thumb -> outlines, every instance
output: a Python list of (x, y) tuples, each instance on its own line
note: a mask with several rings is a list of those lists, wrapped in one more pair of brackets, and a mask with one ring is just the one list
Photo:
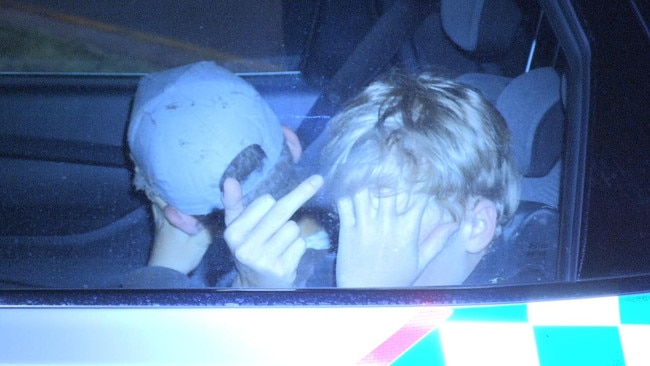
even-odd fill
[(224, 182), (222, 201), (224, 208), (225, 225), (229, 225), (234, 220), (243, 212), (244, 208), (242, 200), (242, 189), (240, 183), (235, 179), (231, 178), (227, 178)]
[(424, 241), (420, 243), (418, 257), (418, 270), (422, 271), (429, 263), (443, 248), (451, 236), (457, 231), (460, 226), (459, 222), (454, 221), (446, 223), (437, 226)]

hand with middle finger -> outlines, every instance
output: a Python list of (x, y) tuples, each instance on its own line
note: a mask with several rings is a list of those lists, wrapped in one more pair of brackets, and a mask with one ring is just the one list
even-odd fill
[(224, 184), (224, 200), (225, 216), (227, 227), (224, 233), (224, 238), (234, 257), (238, 275), (233, 286), (244, 287), (262, 287), (267, 288), (292, 287), (296, 276), (296, 271), (301, 258), (305, 251), (305, 244), (297, 224), (290, 220), (294, 213), (319, 190), (323, 183), (321, 176), (312, 176), (303, 182), (287, 195), (277, 201), (269, 195), (260, 196), (247, 207), (243, 207), (241, 200), (241, 188), (238, 182), (228, 178)]

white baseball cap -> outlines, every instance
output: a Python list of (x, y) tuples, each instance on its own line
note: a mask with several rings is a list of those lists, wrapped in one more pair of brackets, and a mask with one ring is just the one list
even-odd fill
[(266, 156), (262, 167), (250, 175), (242, 185), (244, 195), (253, 190), (267, 175), (279, 159), (284, 145), (282, 130), (277, 117), (255, 89), (240, 77), (212, 62), (204, 61), (147, 75), (141, 79), (134, 99), (127, 137), (131, 155), (153, 192), (185, 214), (196, 215), (208, 214), (215, 209), (223, 209), (220, 183), (224, 172), (231, 162), (242, 150), (252, 145), (259, 145)]

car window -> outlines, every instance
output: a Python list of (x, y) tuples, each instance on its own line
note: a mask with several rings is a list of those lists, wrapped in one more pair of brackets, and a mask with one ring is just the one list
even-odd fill
[[(0, 361), (13, 364), (169, 362), (178, 359), (220, 364), (314, 364), (391, 364), (418, 364), (427, 359), (432, 364), (591, 364), (646, 364), (648, 316), (650, 273), (649, 127), (650, 44), (648, 0), (433, 0), (226, 0), (146, 1), (0, 0), (0, 341), (4, 346)], [(434, 201), (417, 228), (411, 211), (399, 212), (404, 196), (368, 190), (347, 190), (347, 181), (326, 176), (325, 187), (349, 199), (337, 202), (323, 189), (293, 216), (305, 238), (290, 242), (301, 250), (295, 279), (282, 277), (284, 287), (249, 282), (258, 271), (249, 263), (278, 264), (264, 256), (293, 237), (297, 227), (288, 221), (287, 204), (262, 217), (287, 230), (270, 241), (250, 240), (259, 250), (245, 253), (232, 246), (243, 238), (226, 230), (247, 220), (230, 219), (241, 207), (185, 215), (180, 202), (160, 202), (161, 187), (146, 183), (148, 167), (135, 150), (163, 140), (161, 155), (208, 141), (209, 147), (191, 161), (202, 167), (203, 158), (255, 130), (274, 142), (281, 140), (266, 127), (285, 125), (279, 161), (296, 175), (276, 175), (285, 183), (320, 171), (344, 155), (323, 147), (346, 124), (340, 113), (373, 99), (350, 100), (389, 75), (405, 83), (410, 80), (406, 75), (428, 72), (485, 103), (481, 115), (502, 114), (510, 140), (493, 148), (497, 151), (511, 150), (516, 167), (517, 209), (499, 229), (489, 225), (495, 210), (512, 208), (513, 200), (491, 207), (490, 190), (465, 202), (475, 215), (462, 234), (492, 234), (485, 251), (474, 241), (426, 241), (457, 250), (453, 243), (466, 243), (465, 250), (438, 252), (422, 271), (439, 282), (354, 285), (355, 276), (336, 278), (353, 270), (385, 282), (387, 274), (415, 273), (413, 232), (431, 239), (454, 229), (464, 211), (438, 204), (444, 189), (413, 206)], [(216, 72), (259, 102), (236, 116), (249, 116), (264, 104), (264, 119), (252, 129), (245, 123), (217, 134), (214, 151), (209, 127), (188, 139), (178, 138), (198, 120), (179, 112), (196, 107), (195, 99), (167, 100), (148, 111), (140, 99), (152, 79), (167, 85), (152, 89), (207, 96), (220, 86), (174, 82), (168, 71), (208, 71), (198, 84), (209, 83)], [(403, 171), (413, 162), (436, 157), (441, 165), (471, 156), (473, 149), (450, 155), (465, 138), (448, 130), (456, 139), (422, 149), (382, 171)], [(239, 177), (265, 171), (267, 144), (262, 139), (227, 158), (229, 175)], [(171, 119), (174, 133), (136, 140), (142, 144), (133, 148), (128, 137), (134, 113), (162, 126)], [(237, 184), (220, 176), (208, 181), (218, 194), (201, 196), (233, 198), (220, 190), (237, 191)], [(184, 182), (198, 182), (184, 163), (162, 163), (165, 172), (180, 172)], [(463, 189), (491, 163), (484, 155), (459, 183)], [(341, 232), (373, 219), (381, 225), (346, 239)], [(364, 167), (381, 171), (382, 158), (367, 164), (353, 159), (350, 171), (363, 177)], [(380, 215), (350, 215), (351, 191), (361, 213), (383, 208)], [(375, 255), (374, 261), (342, 263), (352, 254)], [(256, 208), (278, 207), (277, 200), (263, 195)], [(230, 99), (211, 98), (207, 106), (226, 108)], [(455, 173), (422, 175), (423, 180), (444, 180)], [(276, 265), (261, 280), (288, 273)], [(368, 121), (395, 122), (374, 111)], [(310, 193), (319, 182), (317, 177), (301, 188)], [(160, 252), (183, 263), (158, 261)], [(387, 134), (397, 147), (404, 135)], [(483, 146), (489, 138), (476, 138), (471, 145)], [(382, 220), (402, 220), (385, 228)], [(420, 128), (431, 121), (415, 118)], [(262, 184), (255, 196), (273, 185)], [(469, 274), (457, 270), (468, 263)], [(242, 119), (222, 119), (231, 125)]]
[(206, 59), (213, 59), (237, 72), (277, 71), (297, 70), (298, 51), (314, 6), (298, 6), (279, 1), (267, 1), (252, 3), (237, 1), (193, 1), (183, 4), (170, 2), (156, 6), (138, 2), (119, 3), (109, 2), (97, 2), (83, 6), (74, 1), (47, 2), (38, 1), (10, 1), (3, 3), (2, 19), (3, 55), (1, 71), (59, 72), (110, 72), (127, 73), (148, 72)]
[[(647, 273), (650, 269), (648, 246), (648, 230), (650, 219), (649, 193), (648, 186), (644, 183), (647, 179), (649, 153), (638, 149), (648, 141), (648, 108), (635, 107), (648, 92), (648, 74), (631, 71), (645, 69), (650, 63), (650, 40), (648, 32), (648, 3), (631, 1), (627, 6), (615, 9), (601, 9), (597, 12), (586, 8), (579, 8), (582, 13), (602, 17), (607, 13), (615, 13), (617, 21), (607, 26), (595, 26), (592, 30), (593, 34), (606, 41), (593, 45), (593, 54), (599, 56), (608, 55), (605, 62), (593, 62), (593, 84), (607, 85), (606, 90), (595, 87), (592, 98), (597, 101), (592, 110), (594, 116), (588, 144), (591, 166), (586, 175), (587, 193), (590, 198), (589, 207), (583, 220), (586, 236), (580, 251), (579, 278), (586, 279), (628, 276)], [(606, 69), (608, 64), (615, 65), (618, 76), (608, 73)], [(610, 42), (609, 34), (616, 34), (617, 42)]]
[[(562, 184), (567, 164), (579, 164), (565, 158), (575, 131), (568, 129), (566, 82), (571, 74), (569, 58), (550, 18), (535, 2), (513, 1), (502, 7), (488, 10), (475, 20), (478, 28), (467, 27), (464, 8), (445, 1), (394, 10), (392, 1), (338, 2), (245, 1), (135, 2), (93, 2), (80, 6), (77, 1), (4, 1), (0, 15), (2, 98), (6, 106), (0, 129), (2, 175), (0, 249), (0, 286), (7, 288), (114, 288), (123, 286), (124, 276), (148, 266), (156, 226), (147, 194), (133, 187), (134, 167), (126, 142), (127, 127), (135, 93), (143, 75), (208, 59), (238, 74), (259, 92), (283, 125), (295, 130), (305, 149), (298, 169), (305, 174), (318, 172), (325, 123), (374, 78), (392, 68), (437, 73), (480, 92), (503, 116), (511, 135), (511, 147), (522, 185), (517, 211), (480, 256), (476, 266), (460, 284), (482, 286), (557, 282), (566, 279), (562, 266), (573, 259), (567, 252), (579, 243), (562, 241), (561, 221), (570, 208)], [(334, 204), (319, 196), (302, 209), (321, 226), (328, 245), (311, 248), (305, 255), (304, 287), (331, 286), (335, 270), (340, 218)], [(216, 234), (199, 266), (190, 272), (188, 286), (229, 287), (237, 273), (233, 255), (223, 239), (224, 217), (219, 211), (210, 219), (217, 223)]]

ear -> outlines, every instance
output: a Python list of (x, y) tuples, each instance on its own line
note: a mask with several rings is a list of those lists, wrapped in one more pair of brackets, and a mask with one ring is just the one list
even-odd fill
[(180, 230), (191, 236), (198, 234), (203, 228), (199, 221), (194, 217), (190, 215), (185, 214), (181, 212), (172, 205), (167, 205), (163, 211), (165, 217), (170, 224)]
[(293, 162), (296, 163), (298, 162), (302, 154), (302, 146), (298, 137), (292, 129), (287, 126), (282, 125), (282, 130), (284, 137), (285, 142), (293, 158)]
[(467, 252), (474, 254), (482, 252), (492, 241), (496, 233), (497, 211), (495, 204), (491, 200), (485, 199), (479, 199), (474, 207), (467, 212), (465, 217), (464, 224), (466, 227), (464, 231), (466, 237), (464, 239), (464, 245)]

